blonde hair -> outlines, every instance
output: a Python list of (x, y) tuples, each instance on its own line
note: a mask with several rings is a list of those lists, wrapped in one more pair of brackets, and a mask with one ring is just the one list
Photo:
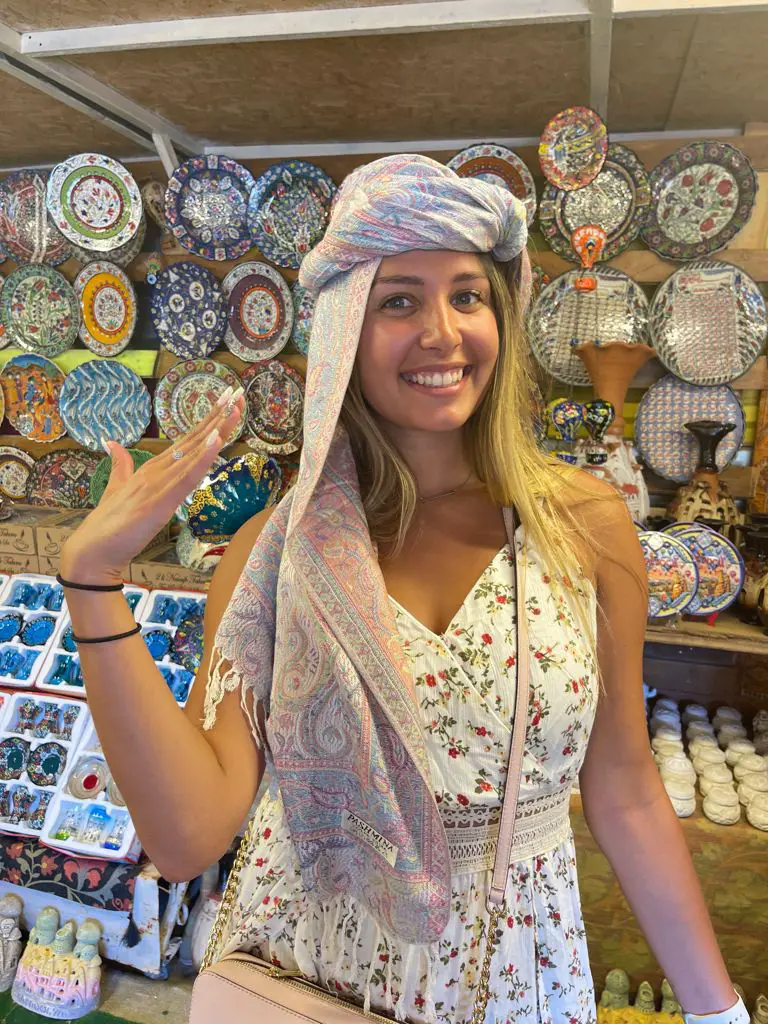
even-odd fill
[[(473, 471), (485, 485), (492, 500), (502, 506), (514, 505), (530, 541), (535, 545), (548, 569), (557, 575), (578, 574), (582, 569), (573, 546), (573, 531), (591, 546), (592, 541), (569, 507), (566, 482), (576, 471), (543, 452), (537, 444), (535, 429), (535, 385), (523, 311), (519, 298), (520, 258), (507, 265), (498, 264), (489, 256), (481, 256), (490, 284), (493, 305), (499, 330), (499, 352), (492, 381), (482, 400), (464, 428), (466, 451)], [(340, 415), (349, 435), (357, 466), (363, 502), (372, 538), (391, 556), (401, 552), (418, 504), (416, 481), (405, 460), (380, 426), (363, 395), (359, 372), (355, 365)]]

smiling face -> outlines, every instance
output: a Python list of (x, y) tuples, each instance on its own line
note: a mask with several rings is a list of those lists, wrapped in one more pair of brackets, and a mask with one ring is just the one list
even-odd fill
[(499, 332), (491, 298), (491, 287), (481, 259), (475, 254), (440, 251), (412, 251), (383, 259), (371, 291), (357, 355), (357, 368), (364, 397), (383, 422), (399, 430), (441, 432), (461, 429), (477, 408), (493, 376), (499, 350)]

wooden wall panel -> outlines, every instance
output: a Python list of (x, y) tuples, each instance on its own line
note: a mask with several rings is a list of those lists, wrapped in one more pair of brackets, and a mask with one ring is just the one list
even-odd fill
[(78, 56), (79, 66), (193, 133), (212, 140), (248, 144), (384, 138), (537, 136), (549, 116), (565, 106), (588, 99), (586, 28), (578, 23), (470, 31), (272, 43), (252, 43)]
[(287, 3), (276, 0), (133, 0), (128, 4), (109, 3), (104, 0), (95, 4), (92, 0), (2, 0), (0, 4), (0, 20), (20, 31), (83, 27), (96, 24), (105, 25), (124, 24), (130, 22), (173, 20), (183, 18), (246, 14), (255, 12), (377, 6), (384, 2), (388, 4), (404, 4), (418, 2), (418, 0), (291, 0)]
[(75, 152), (92, 150), (116, 157), (142, 156), (141, 146), (133, 140), (113, 131), (103, 123), (60, 102), (10, 75), (0, 76), (2, 92), (0, 119), (0, 166), (20, 166), (59, 161)]

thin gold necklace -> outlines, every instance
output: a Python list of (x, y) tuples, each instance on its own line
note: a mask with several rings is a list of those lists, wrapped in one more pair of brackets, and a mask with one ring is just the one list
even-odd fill
[(433, 495), (425, 497), (419, 497), (417, 502), (424, 504), (452, 495), (465, 487), (473, 475), (473, 471), (471, 470), (466, 479), (461, 483), (452, 489)]

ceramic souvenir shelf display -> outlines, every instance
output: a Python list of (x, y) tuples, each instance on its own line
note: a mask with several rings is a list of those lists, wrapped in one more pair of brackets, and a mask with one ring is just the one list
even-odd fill
[[(606, 381), (605, 363), (611, 367), (610, 376), (615, 376), (614, 364), (619, 361), (627, 387), (636, 370), (654, 353), (645, 344), (648, 337), (648, 301), (642, 289), (624, 273), (612, 267), (599, 266), (588, 271), (594, 285), (587, 290), (582, 286), (585, 276), (584, 270), (572, 270), (558, 277), (542, 290), (529, 316), (531, 347), (538, 361), (546, 371), (559, 381), (573, 385), (595, 384), (596, 396), (611, 401), (620, 417), (626, 386), (618, 401), (616, 392), (602, 393), (596, 389)], [(617, 358), (602, 356), (598, 362), (590, 355), (581, 355), (582, 348), (589, 353), (594, 349), (607, 352), (631, 350), (631, 354)]]
[(595, 111), (585, 106), (574, 106), (561, 111), (547, 123), (541, 136), (538, 149), (540, 165), (547, 180), (557, 188), (568, 191), (581, 189), (594, 181), (604, 165), (608, 151), (608, 135), (606, 125)]
[(112, 778), (92, 721), (82, 734), (82, 740), (67, 767), (67, 771), (52, 802), (41, 841), (52, 847), (85, 856), (135, 863), (140, 858), (141, 846), (123, 799)]
[(186, 249), (206, 259), (220, 261), (237, 259), (244, 255), (252, 246), (247, 216), (249, 199), (255, 186), (255, 179), (245, 167), (229, 157), (212, 155), (192, 157), (177, 168), (170, 178), (165, 198), (165, 216), (174, 236)]
[(607, 238), (598, 260), (610, 260), (626, 249), (638, 237), (650, 200), (650, 187), (648, 174), (639, 158), (627, 147), (611, 143), (602, 169), (591, 183), (575, 190), (566, 191), (548, 183), (544, 190), (539, 211), (539, 223), (543, 234), (553, 251), (573, 262), (579, 263), (580, 259), (570, 243), (573, 232), (581, 226), (595, 224), (604, 228)]
[(83, 702), (18, 692), (9, 699), (0, 733), (0, 832), (40, 837), (52, 808), (55, 794), (73, 761), (74, 753), (90, 718), (87, 705)]
[(46, 199), (48, 172), (37, 170), (18, 170), (10, 173), (0, 184), (0, 233), (5, 251), (13, 256), (17, 263), (44, 263), (55, 267), (70, 257), (69, 246), (53, 225), (47, 212)]
[(764, 350), (768, 325), (765, 301), (759, 287), (743, 270), (730, 264), (712, 260), (698, 260), (680, 269), (661, 284), (654, 296), (650, 314), (651, 333), (658, 358), (669, 371), (689, 383), (701, 385), (726, 384), (745, 374)]
[(685, 611), (692, 601), (698, 587), (699, 575), (695, 559), (686, 546), (673, 535), (650, 531), (640, 531), (639, 539), (643, 553), (648, 581), (648, 620), (655, 624), (674, 621)]
[(249, 198), (247, 214), (252, 243), (271, 262), (283, 267), (298, 269), (304, 257), (320, 240), (324, 235), (337, 188), (333, 180), (320, 168), (306, 161), (292, 160), (273, 165), (258, 178)]
[(698, 420), (683, 425), (695, 437), (699, 446), (699, 460), (693, 477), (690, 482), (679, 488), (666, 513), (675, 521), (689, 522), (702, 518), (719, 521), (726, 527), (741, 523), (742, 518), (726, 484), (719, 478), (716, 459), (717, 448), (722, 440), (735, 429), (735, 424), (708, 420)]
[(205, 594), (195, 592), (155, 590), (150, 595), (141, 618), (142, 634), (148, 649), (177, 702), (182, 706), (186, 704), (202, 654), (203, 644), (203, 618), (206, 601)]
[(276, 356), (290, 340), (294, 321), (294, 305), (290, 288), (279, 272), (265, 263), (247, 262), (238, 265), (223, 279), (222, 287), (227, 303), (227, 327), (223, 342), (231, 352), (246, 362), (256, 362)]
[(63, 590), (52, 577), (19, 574), (11, 577), (0, 594), (0, 685), (28, 688), (34, 685), (42, 669), (45, 658), (53, 643), (55, 634), (63, 616)]
[(466, 148), (455, 155), (446, 165), (452, 169), (461, 177), (475, 177), (506, 189), (522, 201), (526, 208), (528, 227), (532, 225), (536, 213), (537, 201), (534, 179), (524, 161), (510, 149), (494, 143), (483, 143)]
[(151, 414), (151, 402), (149, 393), (140, 376), (127, 366), (117, 362), (94, 359), (79, 365), (67, 374), (60, 394), (60, 412), (69, 435), (87, 450), (104, 455), (104, 441), (113, 439), (125, 447), (131, 447), (143, 436), (149, 425)]
[(717, 471), (721, 472), (731, 461), (741, 446), (745, 425), (744, 413), (735, 391), (726, 385), (703, 387), (688, 384), (671, 375), (667, 375), (653, 385), (643, 396), (638, 407), (635, 424), (635, 439), (640, 457), (649, 468), (663, 478), (682, 484), (687, 483), (694, 475), (699, 459), (699, 447), (693, 434), (684, 428), (686, 423), (704, 420), (712, 420), (735, 424), (735, 428), (723, 438), (717, 448), (716, 459)]
[(659, 163), (650, 174), (652, 199), (641, 235), (646, 245), (663, 258), (680, 261), (701, 259), (725, 247), (749, 221), (756, 199), (757, 177), (746, 155), (727, 143), (716, 141), (703, 141), (687, 144)]
[[(62, 614), (35, 684), (37, 689), (60, 694), (84, 697), (84, 686), (77, 649), (72, 633), (71, 621), (65, 603), (62, 608)], [(138, 623), (149, 598), (149, 591), (143, 588), (130, 585), (124, 587), (123, 593)]]

